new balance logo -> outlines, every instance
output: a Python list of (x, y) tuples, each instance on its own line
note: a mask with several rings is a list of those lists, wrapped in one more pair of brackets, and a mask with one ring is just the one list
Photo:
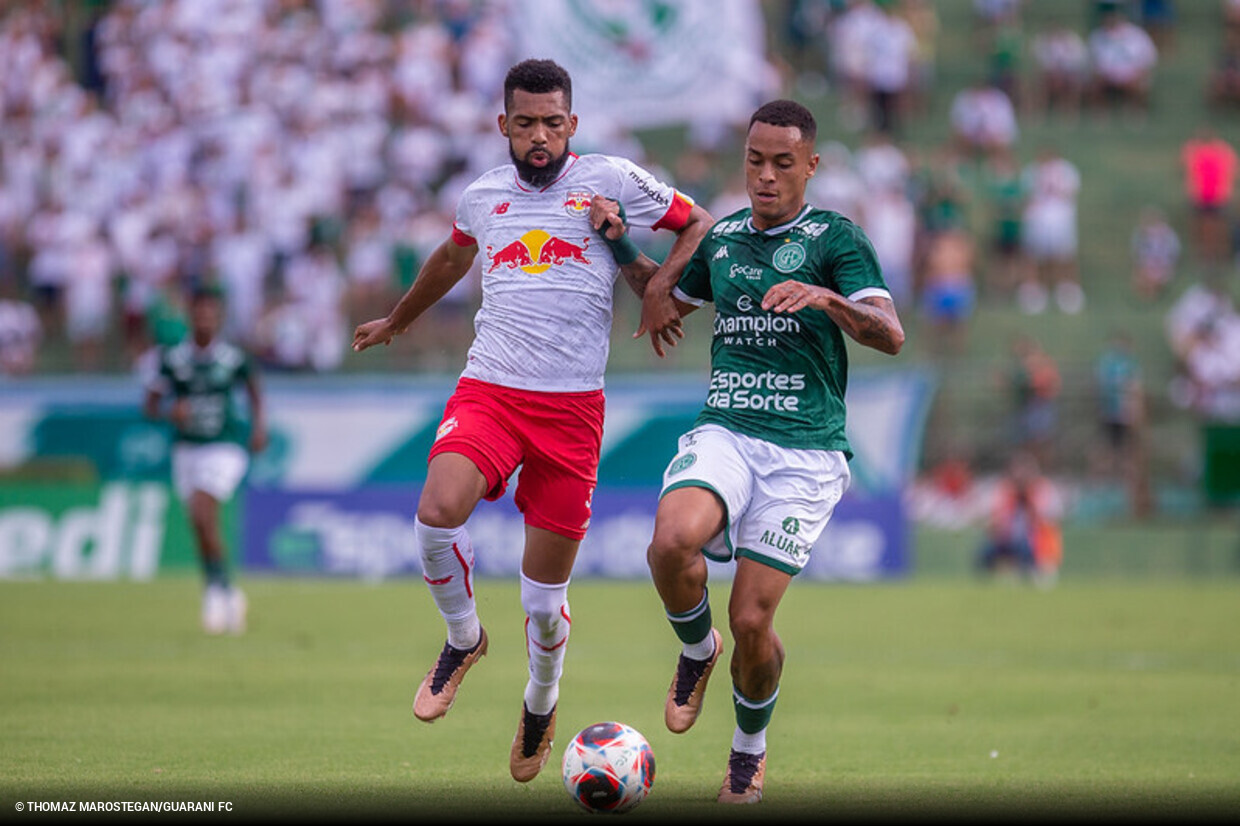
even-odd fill
[(510, 206), (510, 202), (503, 202), (496, 205), (492, 210), (492, 214), (496, 214), (500, 215), (505, 214), (508, 210)]

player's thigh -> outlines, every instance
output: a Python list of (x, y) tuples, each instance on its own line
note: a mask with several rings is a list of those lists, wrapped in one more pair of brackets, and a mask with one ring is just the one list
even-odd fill
[(796, 575), (808, 562), (813, 547), (820, 537), (851, 480), (846, 458), (839, 451), (791, 450), (765, 445), (761, 455), (753, 460), (758, 467), (754, 489), (745, 517), (737, 528), (735, 555), (739, 558), (748, 558), (791, 575)]
[(454, 527), (464, 523), (478, 503), (487, 494), (489, 487), (488, 479), (472, 458), (462, 453), (443, 451), (432, 456), (428, 464), (427, 477), (420, 494), (417, 512), (419, 518), (424, 524), (437, 527)]
[(660, 554), (695, 553), (701, 550), (715, 537), (721, 534), (727, 525), (727, 510), (724, 501), (717, 492), (706, 486), (686, 485), (671, 490), (660, 499), (656, 512), (652, 543), (654, 552)]
[(600, 456), (605, 401), (600, 393), (530, 395), (519, 408), (516, 423), (522, 442), (525, 458), (518, 478), (514, 501), (523, 515), (527, 525), (553, 532), (579, 542), (584, 536), (589, 524)]
[(249, 458), (245, 449), (237, 444), (228, 442), (201, 444), (180, 443), (174, 446), (172, 456), (173, 483), (179, 498), (187, 503), (196, 492), (202, 492), (221, 502), (230, 501), (248, 470)]
[[(747, 510), (754, 484), (754, 472), (745, 453), (745, 438), (722, 427), (708, 424), (695, 428), (680, 437), (677, 452), (665, 470), (659, 508), (664, 509), (664, 502), (675, 495), (676, 513), (669, 513), (663, 523), (669, 529), (679, 521), (683, 528), (696, 526), (693, 541), (708, 557), (717, 561), (730, 561), (735, 547), (736, 526)], [(686, 505), (698, 504), (705, 509), (700, 516), (707, 524), (696, 525)], [(681, 495), (681, 491), (705, 491), (713, 496), (709, 498), (699, 493)], [(712, 534), (707, 529), (707, 525), (716, 529)], [(711, 500), (722, 510), (716, 510)]]
[(463, 523), (481, 499), (496, 500), (503, 495), (509, 478), (523, 459), (522, 448), (510, 425), (511, 409), (504, 397), (504, 389), (474, 381), (462, 380), (448, 401), (429, 454), (427, 476), (418, 507), (419, 517), (427, 524), (447, 527)]

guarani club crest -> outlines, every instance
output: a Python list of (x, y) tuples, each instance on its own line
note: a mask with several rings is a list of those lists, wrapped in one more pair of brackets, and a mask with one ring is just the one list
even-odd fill
[(790, 273), (800, 268), (806, 259), (806, 251), (803, 245), (797, 242), (788, 240), (772, 255), (772, 263), (776, 270), (785, 274)]
[(675, 475), (686, 470), (694, 464), (696, 460), (696, 454), (691, 452), (675, 458), (668, 470), (668, 475)]

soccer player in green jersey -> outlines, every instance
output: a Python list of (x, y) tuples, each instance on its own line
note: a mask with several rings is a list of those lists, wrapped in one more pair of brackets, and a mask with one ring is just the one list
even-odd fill
[[(223, 319), (223, 294), (212, 285), (203, 285), (192, 293), (189, 311), (189, 334), (182, 341), (160, 349), (157, 369), (147, 383), (144, 413), (150, 419), (166, 418), (173, 426), (172, 471), (174, 488), (187, 509), (205, 579), (201, 617), (204, 630), (209, 634), (240, 633), (245, 629), (247, 606), (245, 596), (230, 580), (220, 522), (220, 505), (231, 499), (248, 469), (250, 453), (263, 450), (267, 443), (263, 398), (256, 369), (249, 355), (239, 347), (218, 337)], [(234, 392), (239, 385), (247, 391), (250, 415), (249, 434), (235, 403)]]
[[(776, 610), (793, 577), (800, 571), (848, 484), (850, 449), (845, 433), (847, 364), (844, 336), (892, 356), (901, 350), (905, 335), (870, 242), (859, 227), (838, 213), (813, 208), (805, 202), (806, 185), (817, 167), (815, 119), (804, 106), (782, 99), (765, 104), (751, 117), (744, 160), (750, 206), (715, 222), (676, 284), (652, 278), (644, 295), (642, 328), (662, 356), (661, 338), (674, 346), (680, 318), (708, 301), (715, 305), (710, 384), (704, 407), (665, 471), (648, 560), (653, 580), (682, 649), (666, 701), (664, 722), (673, 733), (687, 732), (699, 715), (707, 680), (723, 649), (723, 639), (711, 622), (706, 558), (736, 562), (728, 613), (733, 645), (731, 668), (736, 725), (719, 802), (750, 803), (762, 800), (767, 729), (778, 695), (785, 650), (772, 626)], [(650, 268), (654, 263), (643, 257), (630, 266)]]

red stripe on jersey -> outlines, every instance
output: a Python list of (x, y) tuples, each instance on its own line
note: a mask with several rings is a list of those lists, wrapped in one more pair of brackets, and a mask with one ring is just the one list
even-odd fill
[(656, 230), (661, 229), (669, 229), (673, 231), (678, 231), (684, 226), (688, 219), (693, 206), (693, 202), (680, 193), (676, 192), (666, 213), (652, 228)]
[(451, 239), (456, 245), (464, 248), (476, 245), (477, 241), (474, 237), (462, 231), (454, 223), (452, 231)]

